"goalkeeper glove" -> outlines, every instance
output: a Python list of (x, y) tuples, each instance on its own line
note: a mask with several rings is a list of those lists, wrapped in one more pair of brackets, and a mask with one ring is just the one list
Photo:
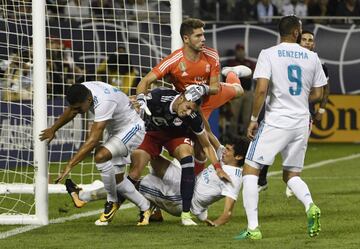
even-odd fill
[(185, 92), (185, 96), (186, 100), (190, 101), (195, 102), (198, 100), (203, 96), (208, 94), (209, 92), (209, 86), (204, 84), (194, 84), (186, 87)]
[(147, 103), (146, 99), (145, 94), (141, 93), (136, 96), (136, 99), (139, 105), (139, 113), (142, 118), (144, 118), (144, 113), (145, 113), (149, 116), (151, 116), (151, 113), (148, 107), (147, 108)]

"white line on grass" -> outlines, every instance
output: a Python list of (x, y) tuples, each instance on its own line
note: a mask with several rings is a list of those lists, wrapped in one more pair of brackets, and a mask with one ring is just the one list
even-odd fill
[[(90, 211), (82, 213), (71, 215), (71, 216), (52, 219), (48, 223), (53, 224), (63, 223), (67, 221), (70, 221), (85, 217), (91, 216), (99, 214), (104, 210), (102, 209), (97, 209), (99, 210)], [(27, 225), (4, 232), (0, 233), (0, 239), (4, 239), (12, 236), (26, 232), (42, 227), (43, 226), (33, 225)], [(123, 210), (131, 208), (135, 206), (134, 204), (130, 203), (123, 205), (119, 208)]]
[[(303, 170), (306, 170), (321, 167), (328, 164), (332, 164), (337, 162), (350, 160), (355, 159), (360, 157), (360, 154), (353, 154), (353, 155), (342, 157), (339, 158), (326, 160), (304, 166)], [(276, 171), (270, 172), (269, 171), (268, 176), (273, 176), (277, 175), (282, 174), (283, 171), (281, 169), (280, 171)]]
[[(325, 165), (332, 164), (337, 162), (350, 160), (358, 158), (360, 158), (360, 154), (353, 154), (353, 155), (342, 157), (335, 159), (331, 159), (322, 161), (304, 166), (304, 170), (316, 168), (321, 167)], [(102, 212), (102, 208), (98, 210), (85, 212), (86, 213), (75, 214), (68, 217), (63, 217), (50, 220), (50, 224), (55, 224), (73, 220), (98, 214)], [(29, 225), (28, 226), (24, 226), (19, 228), (17, 228), (4, 232), (0, 233), (0, 239), (3, 239), (35, 229), (40, 227), (42, 226)], [(268, 176), (273, 176), (277, 175), (282, 174), (282, 170), (280, 171), (269, 172)], [(128, 209), (134, 207), (134, 205), (132, 204), (128, 204), (121, 206), (120, 210), (121, 209)]]

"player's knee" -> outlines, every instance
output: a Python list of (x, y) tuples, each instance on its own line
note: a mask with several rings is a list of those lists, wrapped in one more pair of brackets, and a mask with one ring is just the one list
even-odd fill
[(286, 183), (287, 185), (287, 183), (291, 178), (296, 176), (300, 176), (300, 172), (293, 172), (284, 170), (283, 173), (283, 179), (284, 183)]
[(141, 170), (137, 168), (131, 168), (130, 173), (129, 171), (129, 176), (133, 179), (137, 181), (138, 180), (140, 179), (142, 170)]
[(236, 94), (235, 97), (239, 97), (243, 95), (244, 95), (244, 90), (240, 84), (234, 84), (233, 86), (235, 89)]
[(95, 158), (94, 159), (96, 163), (103, 163), (107, 161), (111, 160), (112, 157), (111, 152), (104, 147), (100, 147), (96, 152), (95, 154)]
[(193, 155), (193, 147), (191, 145), (183, 144), (179, 146), (178, 146), (175, 151), (175, 157), (179, 160), (185, 157)]
[(94, 157), (96, 163), (102, 163), (107, 161), (109, 161), (104, 158), (106, 158), (104, 154), (102, 153), (96, 153), (95, 155), (95, 159)]

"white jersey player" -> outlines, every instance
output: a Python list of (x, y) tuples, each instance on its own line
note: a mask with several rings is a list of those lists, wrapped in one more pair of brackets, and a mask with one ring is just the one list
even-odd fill
[[(118, 89), (108, 84), (96, 81), (72, 85), (67, 91), (66, 96), (69, 106), (53, 125), (53, 126), (43, 131), (40, 137), (41, 140), (48, 139), (49, 143), (54, 137), (57, 130), (70, 121), (79, 113), (85, 113), (89, 111), (93, 113), (94, 121), (91, 127), (90, 133), (85, 142), (80, 148), (78, 152), (71, 158), (56, 182), (60, 181), (80, 162), (96, 147), (95, 160), (97, 169), (101, 172), (101, 176), (107, 193), (107, 199), (104, 212), (100, 217), (96, 224), (107, 224), (113, 217), (119, 207), (118, 193), (136, 203), (142, 212), (147, 211), (150, 206), (149, 202), (138, 192), (130, 181), (126, 178), (117, 182), (115, 176), (116, 170), (112, 164), (124, 164), (129, 163), (129, 154), (141, 144), (145, 134), (144, 122), (133, 108), (129, 98)], [(109, 136), (104, 143), (99, 145), (105, 128)], [(146, 217), (144, 221), (140, 221), (139, 225), (147, 224)]]
[[(303, 167), (309, 132), (309, 100), (314, 101), (320, 99), (322, 95), (322, 88), (327, 82), (321, 63), (316, 53), (310, 51), (296, 43), (297, 39), (301, 36), (302, 28), (301, 21), (295, 16), (287, 16), (280, 19), (279, 28), (281, 39), (280, 44), (261, 51), (253, 77), (257, 80), (251, 120), (248, 130), (248, 137), (253, 139), (247, 153), (243, 173), (243, 201), (248, 221), (248, 227), (238, 235), (235, 239), (261, 239), (262, 235), (258, 227), (258, 215), (257, 211), (258, 195), (257, 185), (259, 172), (263, 165), (271, 165), (274, 161), (276, 154), (281, 153), (283, 161), (283, 180), (293, 191), (296, 197), (304, 204), (308, 219), (308, 232), (311, 237), (316, 236), (320, 230), (320, 209), (314, 204), (309, 190), (305, 182), (299, 177)], [(258, 128), (257, 118), (264, 102), (266, 96), (265, 119)]]
[[(222, 181), (217, 175), (216, 171), (212, 165), (202, 171), (196, 178), (196, 182), (191, 205), (191, 212), (201, 220), (206, 222), (210, 225), (217, 226), (225, 223), (229, 221), (235, 203), (242, 184), (242, 180), (241, 173), (243, 168), (239, 167), (243, 164), (245, 156), (249, 143), (247, 139), (243, 138), (234, 140), (231, 144), (227, 144), (222, 157), (222, 161), (225, 165), (222, 166), (224, 171), (228, 174), (231, 179), (232, 183)], [(151, 161), (151, 173), (145, 176), (140, 182), (139, 191), (152, 203), (156, 206), (175, 216), (180, 216), (182, 211), (182, 200), (180, 190), (181, 168), (179, 164), (176, 160), (172, 162), (162, 157), (159, 157)], [(68, 192), (71, 195), (75, 205), (79, 207), (80, 202), (81, 206), (87, 202), (103, 198), (103, 185), (99, 182), (95, 182), (88, 191), (83, 191), (68, 179), (66, 184)], [(225, 197), (225, 204), (223, 213), (215, 220), (211, 221), (207, 219), (207, 210), (210, 205)]]
[[(231, 179), (232, 183), (222, 181), (217, 175), (214, 167), (211, 165), (202, 171), (196, 178), (194, 193), (191, 204), (191, 213), (195, 215), (200, 221), (206, 221), (210, 224), (219, 225), (226, 223), (230, 219), (232, 211), (242, 184), (241, 174), (242, 170), (238, 165), (231, 166), (226, 164), (221, 166)], [(182, 202), (180, 192), (181, 166), (175, 161), (166, 164), (157, 161), (153, 168), (154, 170), (143, 178), (140, 183), (139, 190), (151, 203), (163, 210), (175, 216), (180, 216), (182, 211)], [(207, 210), (210, 205), (216, 202), (225, 197), (225, 210), (220, 220), (214, 223), (208, 220)], [(227, 145), (227, 151), (231, 150), (233, 146)], [(165, 166), (165, 169), (159, 169), (159, 165)]]

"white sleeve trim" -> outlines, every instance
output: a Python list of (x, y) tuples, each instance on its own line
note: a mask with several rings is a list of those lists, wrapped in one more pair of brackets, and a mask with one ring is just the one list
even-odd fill
[(200, 132), (198, 132), (198, 133), (192, 130), (194, 134), (199, 135), (203, 134), (205, 132), (205, 128), (202, 128), (204, 129)]

